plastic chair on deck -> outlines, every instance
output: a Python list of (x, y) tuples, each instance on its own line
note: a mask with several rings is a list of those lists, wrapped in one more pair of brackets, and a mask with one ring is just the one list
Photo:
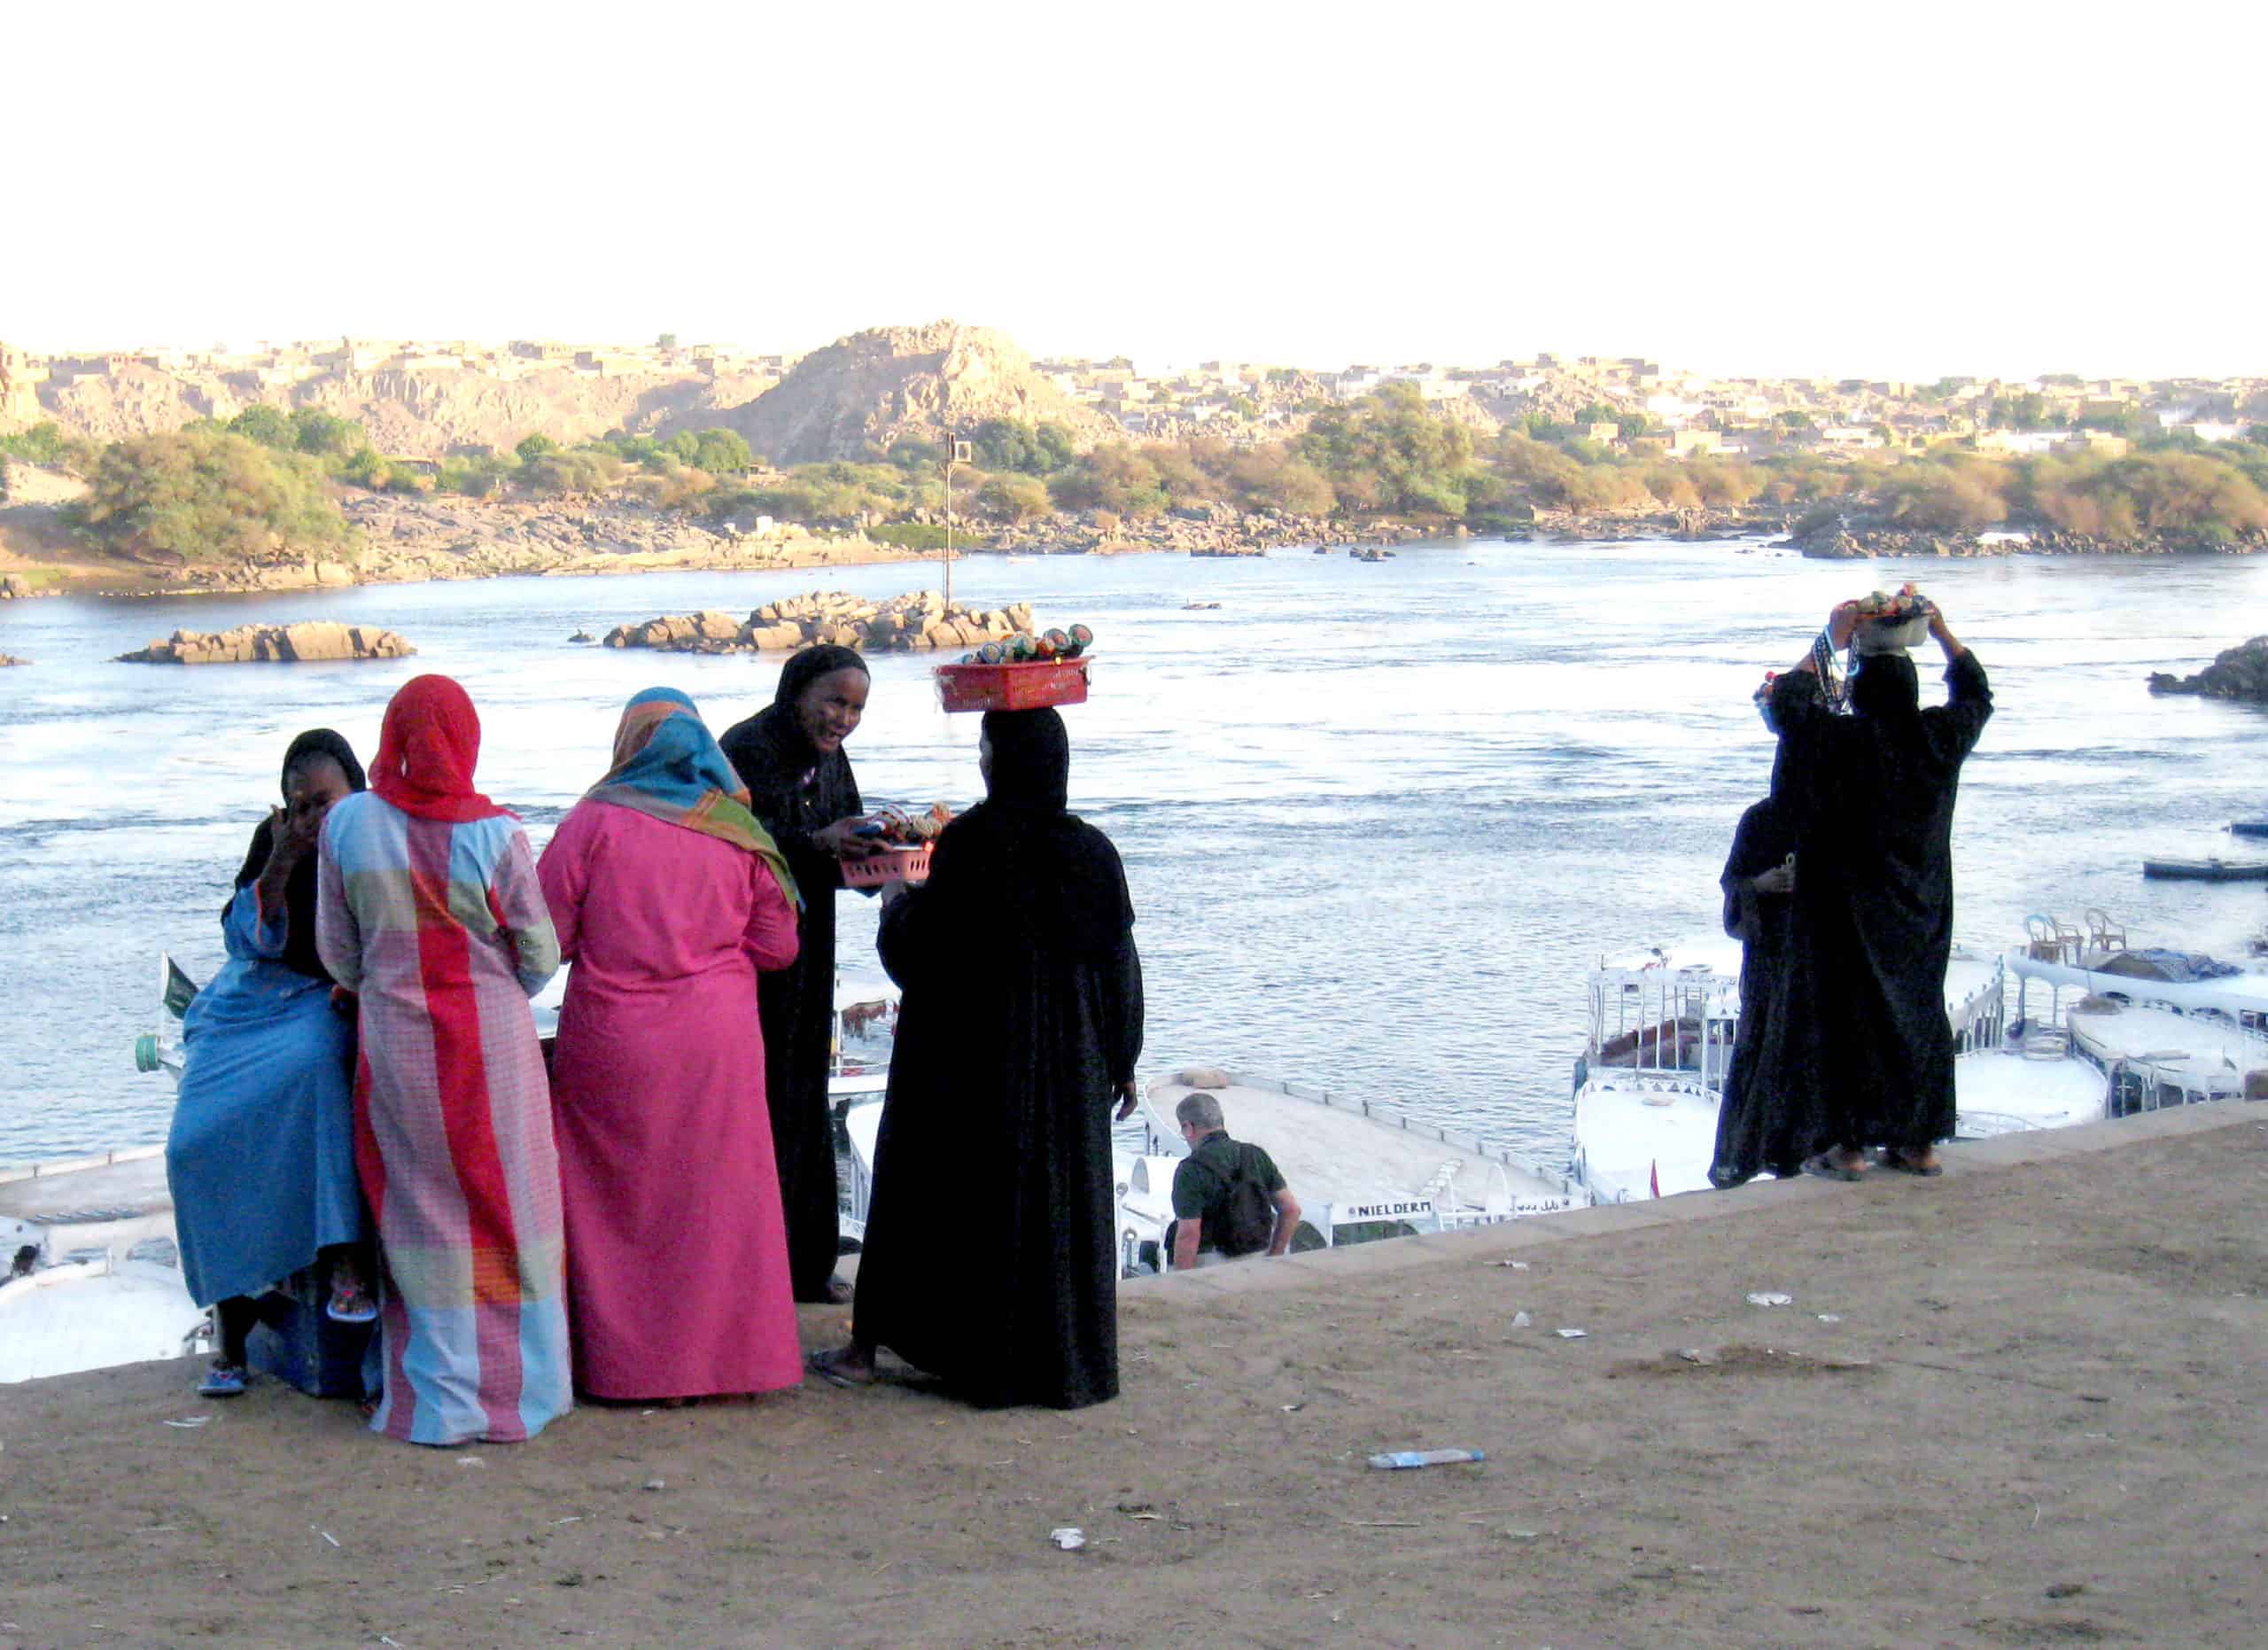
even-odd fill
[(2089, 948), (2098, 951), (2114, 949), (2124, 950), (2128, 948), (2128, 940), (2123, 926), (2114, 922), (2104, 910), (2098, 907), (2089, 907), (2082, 914), (2087, 926)]
[(2061, 925), (2049, 916), (2034, 913), (2024, 919), (2028, 939), (2028, 954), (2036, 961), (2062, 961), (2062, 943), (2057, 933)]

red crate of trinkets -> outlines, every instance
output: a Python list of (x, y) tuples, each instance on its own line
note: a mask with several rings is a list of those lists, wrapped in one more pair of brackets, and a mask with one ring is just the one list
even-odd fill
[(994, 664), (953, 664), (936, 667), (940, 703), (945, 712), (1020, 711), (1083, 703), (1087, 697), (1090, 656), (1076, 658)]

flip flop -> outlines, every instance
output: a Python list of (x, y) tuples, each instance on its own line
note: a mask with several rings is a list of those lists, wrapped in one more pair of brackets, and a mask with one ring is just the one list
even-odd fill
[(860, 1388), (873, 1384), (875, 1379), (870, 1366), (864, 1374), (853, 1373), (843, 1366), (850, 1349), (845, 1348), (829, 1351), (816, 1351), (809, 1354), (804, 1361), (808, 1371), (830, 1385), (843, 1389)]
[(240, 1396), (246, 1390), (247, 1373), (240, 1366), (216, 1363), (209, 1369), (195, 1389), (200, 1396), (217, 1398)]
[(1935, 1162), (1925, 1166), (1911, 1162), (1903, 1152), (1885, 1148), (1880, 1157), (1881, 1166), (1893, 1171), (1922, 1178), (1933, 1178), (1942, 1175), (1942, 1164)]
[(1862, 1169), (1837, 1166), (1826, 1153), (1807, 1157), (1801, 1164), (1801, 1171), (1807, 1175), (1847, 1183), (1854, 1183), (1862, 1179), (1866, 1171)]

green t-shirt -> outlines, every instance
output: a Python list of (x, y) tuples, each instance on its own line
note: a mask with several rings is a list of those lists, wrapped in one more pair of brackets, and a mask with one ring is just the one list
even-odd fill
[(1273, 1196), (1287, 1184), (1267, 1152), (1259, 1146), (1234, 1141), (1224, 1131), (1207, 1135), (1176, 1169), (1172, 1189), (1172, 1205), (1177, 1218), (1200, 1220), (1203, 1246), (1231, 1257), (1265, 1250), (1271, 1238), (1274, 1220)]

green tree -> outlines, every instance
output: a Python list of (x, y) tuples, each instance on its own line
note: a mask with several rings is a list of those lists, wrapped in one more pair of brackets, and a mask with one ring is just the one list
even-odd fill
[(750, 466), (752, 453), (745, 439), (734, 431), (712, 427), (699, 432), (695, 437), (692, 452), (687, 461), (692, 467), (714, 476), (736, 474)]
[(656, 347), (665, 350), (675, 349), (678, 346), (678, 335), (673, 332), (662, 332), (657, 337)]
[(316, 408), (304, 407), (294, 409), (289, 416), (297, 451), (332, 462), (346, 460), (369, 445), (361, 424)]
[(74, 519), (101, 543), (132, 553), (167, 555), (192, 561), (260, 556), (277, 549), (299, 550), (335, 547), (350, 542), (351, 530), (325, 492), (322, 470), (310, 456), (276, 453), (245, 437), (209, 427), (130, 439), (106, 448), (95, 465), (88, 496), (72, 508)]
[(559, 444), (548, 436), (539, 432), (525, 436), (516, 445), (514, 451), (524, 465), (562, 451)]
[(263, 403), (256, 403), (244, 409), (227, 423), (228, 430), (273, 449), (284, 451), (299, 450), (299, 433), (288, 415), (283, 409)]
[(1048, 513), (1051, 497), (1045, 484), (1034, 476), (1003, 474), (990, 477), (977, 491), (976, 507), (987, 514), (1016, 522), (1029, 521)]

